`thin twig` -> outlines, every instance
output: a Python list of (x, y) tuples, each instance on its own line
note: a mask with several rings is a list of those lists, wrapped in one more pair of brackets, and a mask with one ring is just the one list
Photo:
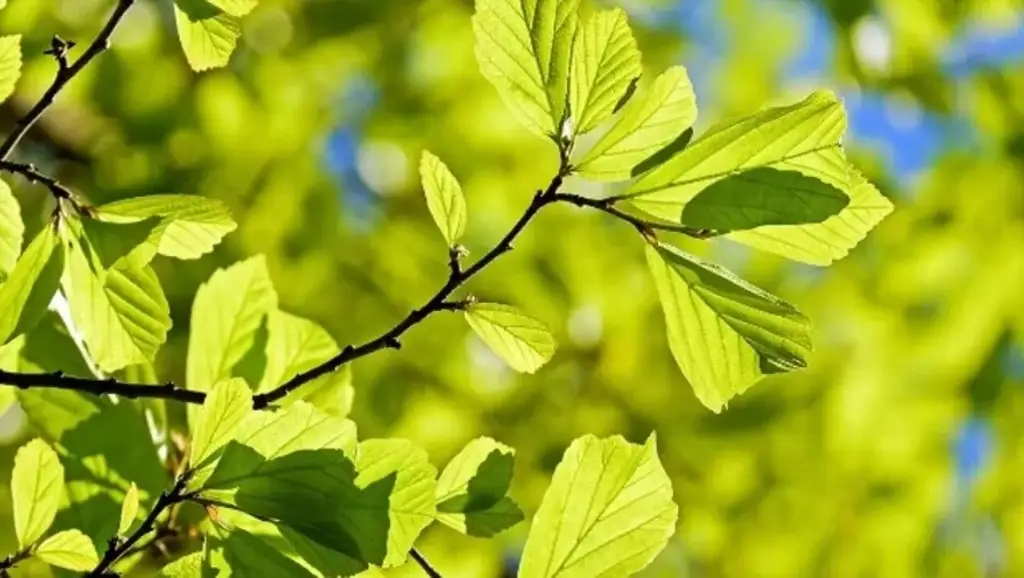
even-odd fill
[(9, 571), (13, 569), (19, 562), (29, 557), (30, 555), (30, 551), (27, 547), (26, 549), (9, 555), (0, 561), (0, 577), (5, 577), (9, 576)]
[(106, 379), (82, 378), (66, 375), (61, 372), (47, 373), (29, 373), (11, 372), (0, 369), (0, 384), (17, 387), (21, 389), (45, 388), (71, 390), (95, 395), (112, 394), (128, 398), (145, 398), (166, 399), (189, 403), (201, 404), (205, 398), (205, 393), (179, 388), (170, 382), (160, 385), (131, 383), (118, 381), (112, 378)]
[(442, 576), (417, 549), (413, 548), (410, 552), (411, 557), (416, 561), (430, 578), (442, 578)]
[(643, 235), (648, 238), (653, 237), (653, 230), (663, 230), (681, 233), (696, 239), (706, 239), (715, 235), (712, 231), (678, 225), (645, 220), (625, 212), (615, 206), (616, 197), (601, 199), (596, 199), (576, 194), (566, 193), (559, 193), (555, 196), (557, 201), (564, 202), (580, 207), (595, 209), (615, 217), (632, 225)]
[(88, 65), (95, 57), (108, 48), (111, 36), (123, 17), (136, 0), (119, 0), (103, 28), (81, 56), (72, 63), (67, 61), (67, 49), (71, 46), (58, 38), (54, 38), (53, 47), (47, 52), (54, 56), (58, 63), (58, 69), (52, 83), (29, 112), (15, 123), (15, 129), (0, 145), (0, 161), (6, 161), (13, 150), (24, 136), (54, 101), (63, 87)]
[(37, 169), (33, 164), (18, 163), (7, 161), (0, 161), (0, 171), (5, 171), (14, 174), (18, 174), (22, 176), (32, 183), (38, 183), (48, 188), (55, 199), (63, 199), (72, 200), (74, 196), (70, 189), (64, 186), (56, 179), (40, 172)]
[(108, 547), (98, 565), (85, 576), (89, 578), (96, 578), (107, 576), (111, 568), (145, 536), (155, 530), (157, 520), (162, 513), (175, 504), (183, 501), (188, 480), (188, 476), (184, 475), (178, 477), (173, 487), (169, 490), (161, 493), (158, 499), (137, 530), (125, 539), (115, 536), (108, 541)]

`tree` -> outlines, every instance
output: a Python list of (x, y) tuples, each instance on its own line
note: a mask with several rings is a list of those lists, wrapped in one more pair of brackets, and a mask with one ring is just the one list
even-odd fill
[[(556, 355), (557, 341), (546, 323), (516, 307), (461, 295), (464, 286), (505, 253), (546, 207), (571, 205), (629, 225), (641, 244), (662, 306), (670, 351), (701, 403), (716, 413), (763, 377), (804, 368), (811, 349), (809, 321), (796, 307), (677, 245), (680, 240), (722, 237), (807, 264), (826, 265), (845, 256), (893, 207), (846, 159), (840, 144), (846, 124), (842, 103), (830, 92), (816, 91), (801, 101), (719, 123), (695, 139), (696, 99), (685, 69), (671, 66), (649, 83), (643, 81), (640, 53), (623, 10), (582, 13), (574, 0), (543, 0), (516, 6), (500, 0), (477, 0), (472, 23), (479, 68), (520, 123), (548, 142), (557, 168), (509, 230), (476, 260), (460, 245), (470, 213), (459, 180), (438, 156), (424, 150), (418, 168), (428, 211), (447, 245), (447, 279), (432, 296), (378, 336), (343, 348), (313, 321), (282, 311), (264, 256), (256, 255), (215, 271), (194, 295), (184, 383), (158, 382), (154, 361), (172, 326), (171, 309), (154, 266), (161, 259), (195, 260), (210, 252), (237, 226), (226, 204), (197, 195), (145, 195), (95, 206), (32, 165), (7, 159), (67, 85), (101, 54), (134, 1), (120, 0), (92, 44), (72, 60), (73, 44), (55, 37), (48, 52), (58, 65), (53, 83), (0, 146), (0, 169), (46, 186), (57, 206), (23, 252), (23, 212), (9, 191), (1, 191), (5, 251), (0, 289), (0, 376), (43, 435), (20, 449), (11, 475), (18, 549), (3, 562), (4, 571), (29, 558), (96, 577), (126, 571), (139, 561), (143, 545), (183, 526), (202, 534), (202, 550), (165, 565), (163, 575), (192, 576), (202, 569), (282, 575), (349, 575), (400, 565), (410, 556), (430, 575), (440, 575), (413, 546), (422, 530), (435, 521), (470, 536), (490, 537), (522, 521), (525, 515), (509, 495), (515, 450), (484, 436), (462, 449), (438, 475), (426, 452), (403, 439), (357, 439), (356, 424), (347, 418), (353, 401), (350, 363), (386, 349), (400, 349), (406, 333), (440, 312), (459, 312), (479, 339), (516, 372), (536, 373)], [(520, 572), (524, 576), (628, 575), (646, 567), (674, 533), (678, 510), (652, 432), (641, 445), (612, 437), (580, 436), (565, 451), (531, 525)], [(187, 61), (197, 71), (226, 65), (239, 33), (239, 22), (256, 3), (222, 0), (208, 3), (175, 2), (175, 21)], [(617, 194), (599, 197), (563, 191), (569, 178), (628, 184)], [(3, 58), (12, 87), (22, 61), (18, 39), (8, 37)], [(181, 421), (164, 402), (188, 406)], [(189, 521), (189, 507), (204, 514)]]

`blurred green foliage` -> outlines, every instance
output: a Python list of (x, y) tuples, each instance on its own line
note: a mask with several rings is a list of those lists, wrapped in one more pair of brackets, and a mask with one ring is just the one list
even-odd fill
[[(815, 351), (808, 370), (763, 381), (717, 417), (699, 405), (664, 345), (663, 320), (635, 232), (622, 223), (563, 207), (541, 215), (508, 256), (475, 279), (470, 290), (480, 298), (522, 306), (554, 328), (561, 346), (552, 363), (531, 377), (509, 371), (454, 316), (433, 318), (410, 333), (400, 352), (383, 352), (356, 363), (353, 417), (363, 437), (408, 437), (427, 448), (435, 464), (443, 464), (473, 437), (485, 434), (518, 450), (512, 493), (530, 519), (566, 446), (579, 435), (620, 433), (638, 443), (653, 429), (680, 508), (679, 532), (645, 576), (979, 577), (1024, 575), (1024, 361), (1024, 60), (953, 77), (941, 68), (941, 53), (967, 24), (993, 27), (1022, 18), (1024, 4), (1013, 0), (821, 0), (838, 40), (827, 55), (830, 75), (807, 83), (881, 92), (970, 125), (977, 143), (944, 142), (945, 153), (912, 180), (885, 173), (883, 152), (854, 142), (854, 158), (897, 204), (897, 211), (848, 258), (828, 269), (812, 269), (723, 242), (684, 241), (684, 248), (721, 260), (750, 280), (798, 305), (815, 323)], [(175, 325), (158, 358), (157, 375), (183, 382), (192, 296), (214, 269), (255, 254), (265, 254), (283, 309), (318, 321), (341, 345), (374, 337), (428, 297), (445, 278), (447, 255), (418, 189), (417, 161), (426, 147), (445, 160), (464, 186), (470, 216), (462, 242), (476, 255), (492, 246), (557, 167), (550, 145), (523, 130), (478, 71), (473, 56), (469, 0), (266, 0), (244, 20), (239, 47), (228, 68), (195, 75), (177, 43), (171, 2), (138, 2), (107, 52), (70, 85), (20, 150), (20, 160), (36, 162), (95, 204), (161, 192), (201, 195), (226, 201), (241, 226), (212, 255), (197, 261), (156, 263)], [(784, 82), (782, 64), (805, 43), (785, 1), (725, 0), (715, 4), (720, 34), (733, 40), (703, 87), (699, 125), (786, 99), (808, 88)], [(7, 127), (34, 102), (53, 75), (53, 59), (42, 55), (53, 33), (69, 39), (91, 39), (113, 2), (11, 0), (0, 16), (0, 33), (24, 33), (25, 75), (0, 115)], [(489, 540), (473, 540), (436, 525), (424, 536), (422, 550), (448, 576), (501, 576), (505, 558), (521, 551), (526, 524)], [(701, 49), (695, 39), (633, 20), (648, 75)], [(968, 419), (982, 420), (994, 439), (978, 477), (965, 476), (954, 444)], [(9, 179), (27, 216), (28, 236), (41, 228), (51, 200), (44, 189)], [(14, 408), (0, 423), (3, 436), (2, 483), (8, 483), (15, 448), (30, 436)], [(870, 23), (884, 22), (891, 47), (883, 63), (857, 47)], [(623, 2), (637, 12), (665, 7), (669, 0)], [(13, 527), (0, 528), (0, 552), (15, 548)], [(584, 193), (599, 186), (572, 179), (565, 190)], [(11, 519), (6, 487), (0, 494), (0, 519)], [(356, 135), (351, 150), (339, 145), (340, 135)], [(149, 492), (165, 482), (136, 480)]]

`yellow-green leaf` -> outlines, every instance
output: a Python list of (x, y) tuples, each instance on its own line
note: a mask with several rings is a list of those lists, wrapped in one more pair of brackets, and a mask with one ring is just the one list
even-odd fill
[(642, 71), (641, 56), (631, 31), (625, 11), (619, 8), (594, 13), (577, 33), (574, 43), (569, 89), (571, 113), (575, 134), (585, 134), (613, 114), (618, 104)]
[(423, 151), (419, 170), (429, 212), (450, 247), (454, 247), (464, 233), (467, 219), (465, 199), (459, 182), (444, 163), (436, 156), (428, 151)]
[(129, 487), (122, 502), (118, 528), (118, 535), (123, 536), (127, 535), (138, 514), (139, 506), (139, 491), (136, 484), (132, 482)]
[(733, 232), (727, 236), (731, 239), (755, 248), (777, 254), (787, 258), (815, 265), (826, 266), (844, 257), (876, 226), (893, 211), (893, 204), (856, 170), (851, 169), (850, 176), (851, 181), (848, 189), (849, 203), (842, 211), (822, 222), (800, 225), (782, 225), (761, 227), (753, 230)]
[(18, 449), (15, 457), (11, 483), (13, 518), (19, 548), (24, 549), (32, 545), (48, 530), (54, 519), (63, 493), (64, 477), (64, 470), (55, 451), (41, 439), (34, 439)]
[(244, 16), (253, 10), (258, 5), (258, 0), (209, 0), (211, 4), (219, 8), (226, 13), (238, 17)]
[(5, 281), (13, 269), (21, 252), (21, 247), (23, 242), (24, 226), (20, 213), (20, 207), (6, 182), (0, 180), (0, 284)]
[(206, 0), (174, 0), (175, 20), (179, 38), (187, 61), (193, 70), (200, 71), (221, 67), (227, 64), (241, 34), (239, 20)]
[(749, 284), (723, 268), (665, 245), (647, 246), (646, 254), (663, 309), (670, 350), (700, 401), (712, 411), (719, 412), (731, 398), (743, 392), (767, 374), (786, 372), (805, 367), (811, 349), (809, 321), (795, 307)]
[(21, 35), (0, 36), (0, 103), (8, 99), (13, 92), (20, 77), (22, 68)]
[(92, 570), (99, 564), (100, 560), (92, 540), (79, 530), (66, 530), (49, 537), (35, 550), (34, 556), (50, 565), (78, 572), (88, 572)]
[(668, 69), (660, 75), (642, 95), (634, 96), (623, 108), (617, 121), (576, 164), (577, 172), (585, 178), (597, 181), (619, 181), (628, 179), (636, 175), (638, 166), (681, 137), (697, 118), (696, 96), (685, 68), (676, 66)]
[(148, 195), (112, 202), (95, 208), (96, 218), (113, 223), (133, 223), (156, 217), (162, 218), (159, 225), (151, 233), (148, 240), (160, 255), (181, 259), (196, 259), (210, 252), (225, 236), (237, 228), (230, 209), (221, 201), (193, 195)]
[(771, 108), (750, 116), (717, 125), (683, 151), (641, 177), (629, 190), (628, 195), (638, 208), (661, 219), (678, 221), (684, 206), (699, 193), (716, 182), (740, 172), (763, 167), (796, 171), (824, 181), (844, 191), (849, 183), (849, 172), (840, 145), (846, 122), (843, 106), (832, 93), (820, 91), (791, 106)]
[(566, 109), (569, 71), (573, 39), (578, 25), (578, 0), (476, 0), (476, 10), (472, 20), (475, 40), (475, 52), (482, 73), (495, 87), (502, 98), (528, 128), (541, 136), (560, 136)]
[(0, 344), (6, 343), (14, 337), (31, 329), (39, 320), (46, 311), (59, 285), (65, 258), (65, 251), (52, 227), (46, 226), (32, 241), (18, 260), (6, 281), (0, 287)]
[(517, 523), (523, 519), (523, 514), (516, 504), (506, 496), (512, 479), (515, 450), (490, 438), (482, 437), (472, 441), (449, 462), (439, 477), (436, 490), (437, 520), (461, 533), (481, 537), (488, 537)]
[(252, 391), (243, 379), (236, 378), (220, 381), (212, 388), (198, 413), (198, 417), (193, 426), (193, 438), (190, 459), (190, 466), (194, 471), (210, 467), (213, 461), (218, 458), (225, 445), (233, 438), (237, 430), (245, 419), (252, 411)]
[(617, 436), (603, 439), (588, 435), (574, 441), (555, 470), (551, 483), (533, 520), (524, 551), (519, 576), (523, 578), (629, 576), (645, 568), (664, 547), (675, 530), (678, 509), (672, 498), (672, 484), (657, 456), (656, 441), (653, 433), (644, 445), (632, 444)]
[(525, 314), (513, 307), (499, 304), (478, 303), (466, 308), (465, 318), (473, 330), (488, 347), (517, 371), (527, 373), (534, 373), (552, 358), (557, 348), (557, 344), (549, 328), (542, 322)]

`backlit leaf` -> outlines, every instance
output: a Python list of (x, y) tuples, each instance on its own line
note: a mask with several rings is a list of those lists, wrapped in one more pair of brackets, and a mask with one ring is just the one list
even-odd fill
[(569, 72), (573, 39), (577, 29), (579, 0), (476, 0), (476, 10), (472, 20), (475, 40), (475, 52), (482, 74), (494, 85), (505, 102), (528, 128), (542, 136), (560, 136), (566, 110)]
[(436, 490), (437, 520), (456, 530), (473, 536), (488, 537), (523, 520), (523, 514), (516, 504), (506, 496), (512, 479), (515, 450), (489, 438), (476, 438), (450, 461), (439, 477)]
[(643, 446), (629, 443), (619, 436), (601, 439), (588, 435), (574, 441), (555, 470), (551, 483), (533, 520), (524, 551), (519, 576), (524, 578), (616, 576), (629, 576), (644, 568), (664, 547), (675, 530), (678, 509), (672, 499), (672, 485), (657, 456), (655, 437), (653, 433)]
[(204, 557), (204, 552), (194, 552), (170, 563), (160, 569), (158, 576), (161, 578), (198, 578), (202, 576)]
[(244, 16), (253, 10), (258, 5), (258, 0), (209, 0), (211, 4), (219, 8), (228, 14), (239, 17)]
[(766, 374), (785, 372), (804, 367), (811, 350), (809, 320), (791, 305), (747, 283), (727, 270), (665, 245), (647, 246), (646, 255), (662, 305), (670, 348), (676, 361), (691, 384), (699, 400), (712, 411), (719, 412), (731, 398), (743, 392)]
[(12, 338), (31, 329), (39, 320), (46, 311), (59, 286), (62, 270), (64, 266), (65, 252), (52, 227), (46, 226), (32, 241), (18, 260), (7, 279), (0, 287), (0, 344), (6, 343)]
[(575, 134), (585, 134), (611, 115), (631, 84), (642, 73), (641, 56), (631, 31), (625, 11), (619, 8), (594, 13), (579, 30), (574, 43), (569, 87), (570, 105)]
[(64, 470), (55, 451), (46, 443), (40, 439), (35, 439), (20, 447), (15, 456), (11, 484), (13, 517), (19, 548), (24, 549), (35, 543), (50, 527), (54, 519), (62, 496), (64, 481)]
[(481, 340), (514, 369), (519, 372), (534, 373), (552, 358), (557, 348), (557, 344), (550, 330), (544, 323), (523, 313), (514, 307), (498, 304), (478, 303), (466, 308), (465, 318), (471, 327)]
[(200, 71), (221, 67), (227, 64), (241, 34), (239, 20), (206, 0), (174, 0), (175, 18), (179, 39), (188, 62), (193, 70)]
[(156, 246), (159, 254), (180, 259), (196, 259), (213, 250), (223, 237), (238, 228), (228, 207), (221, 201), (204, 197), (187, 195), (149, 195), (112, 202), (95, 208), (97, 219), (115, 223), (131, 223), (154, 217), (162, 217), (160, 224), (149, 237), (150, 242)]
[(439, 158), (428, 151), (424, 151), (422, 155), (419, 170), (429, 212), (450, 247), (454, 246), (462, 236), (466, 225), (466, 205), (460, 184), (448, 168)]
[(99, 564), (100, 560), (92, 540), (79, 530), (65, 530), (47, 538), (34, 552), (34, 556), (51, 565), (78, 572), (89, 572)]
[(628, 179), (634, 176), (639, 165), (678, 139), (693, 123), (697, 117), (696, 97), (685, 68), (676, 66), (668, 69), (659, 76), (643, 94), (635, 96), (624, 106), (617, 121), (576, 164), (578, 174), (585, 178), (598, 181), (619, 181)]
[(193, 435), (190, 460), (190, 467), (194, 470), (200, 470), (209, 466), (212, 461), (218, 457), (219, 453), (232, 438), (243, 421), (252, 411), (252, 391), (243, 379), (234, 378), (217, 383), (210, 391), (198, 413), (198, 417), (193, 426)]
[(121, 510), (118, 529), (118, 535), (125, 536), (128, 532), (137, 517), (139, 508), (139, 493), (137, 485), (133, 482), (126, 491)]
[(4, 282), (13, 269), (21, 252), (24, 230), (24, 226), (20, 213), (20, 208), (8, 185), (0, 179), (0, 283)]
[(21, 74), (22, 63), (21, 40), (21, 35), (14, 35), (0, 36), (0, 102), (7, 100), (14, 91)]

